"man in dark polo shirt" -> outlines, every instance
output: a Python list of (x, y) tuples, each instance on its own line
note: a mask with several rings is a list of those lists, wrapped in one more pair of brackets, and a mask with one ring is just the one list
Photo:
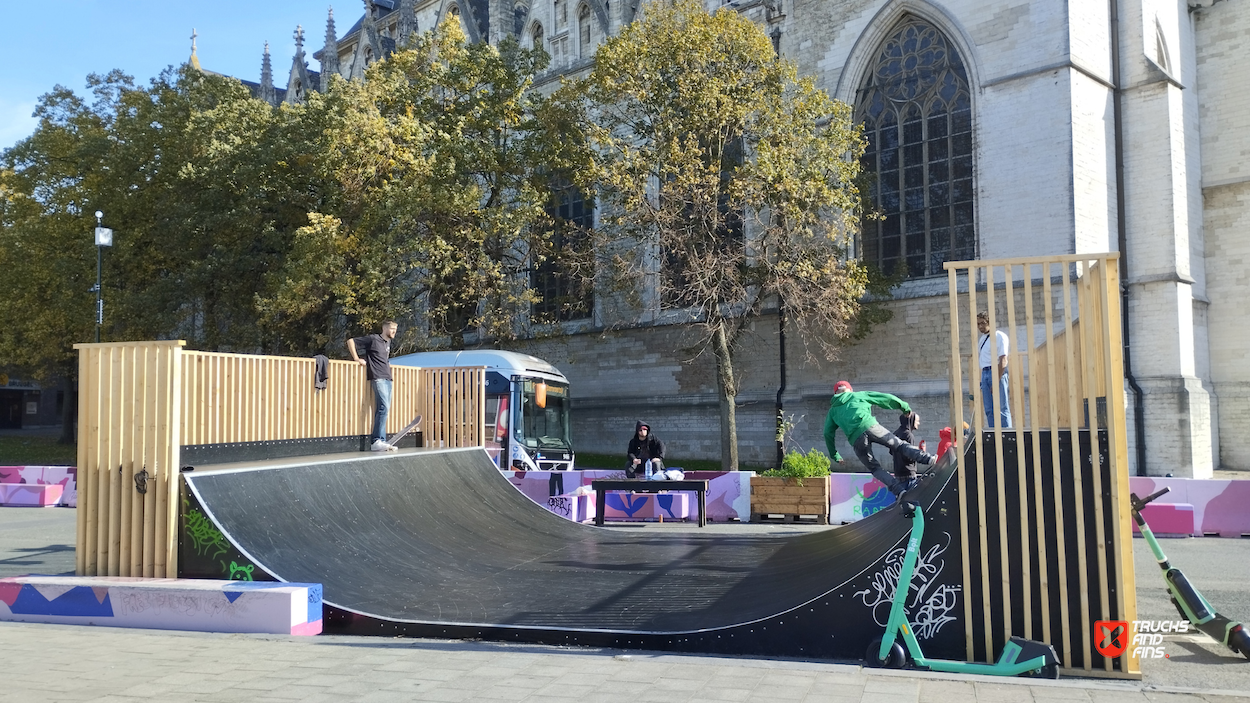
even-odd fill
[(387, 321), (382, 324), (380, 333), (347, 340), (347, 347), (353, 359), (366, 367), (366, 374), (375, 395), (376, 411), (370, 447), (372, 451), (392, 451), (397, 449), (386, 442), (386, 425), (392, 391), (392, 377), (389, 362), (390, 344), (397, 331), (397, 322)]

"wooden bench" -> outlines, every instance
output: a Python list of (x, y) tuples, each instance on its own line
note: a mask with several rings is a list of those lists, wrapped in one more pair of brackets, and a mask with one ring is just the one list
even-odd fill
[(596, 493), (596, 509), (595, 526), (604, 526), (605, 502), (605, 493), (609, 491), (623, 491), (654, 494), (678, 491), (694, 491), (697, 495), (698, 514), (700, 527), (706, 526), (706, 504), (707, 480), (674, 480), (652, 481), (641, 479), (600, 479), (591, 481), (591, 487)]

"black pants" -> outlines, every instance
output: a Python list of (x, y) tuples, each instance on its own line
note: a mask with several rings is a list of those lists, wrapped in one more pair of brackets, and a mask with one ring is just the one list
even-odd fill
[(888, 488), (893, 489), (898, 482), (891, 473), (886, 471), (872, 453), (871, 446), (874, 443), (887, 447), (892, 453), (902, 452), (903, 456), (911, 462), (923, 461), (929, 456), (914, 446), (899, 439), (879, 424), (876, 424), (866, 430), (852, 445), (853, 449), (860, 460), (869, 471)]
[(629, 460), (625, 469), (626, 479), (632, 479), (636, 478), (640, 475), (645, 476), (646, 468), (648, 462), (654, 463), (653, 471), (664, 471), (662, 460), (657, 459), (644, 460), (642, 463), (635, 465)]

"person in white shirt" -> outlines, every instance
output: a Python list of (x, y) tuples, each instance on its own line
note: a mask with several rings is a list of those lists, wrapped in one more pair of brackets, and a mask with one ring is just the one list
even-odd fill
[(1009, 340), (1007, 334), (1000, 330), (996, 330), (993, 335), (996, 343), (990, 343), (991, 339), (988, 312), (982, 311), (977, 314), (977, 326), (981, 335), (978, 342), (981, 376), (980, 385), (988, 428), (995, 428), (995, 416), (993, 406), (992, 384), (996, 381), (999, 387), (1000, 412), (998, 414), (1000, 421), (999, 426), (1003, 428), (1011, 428), (1011, 417), (1008, 399), (1008, 358)]

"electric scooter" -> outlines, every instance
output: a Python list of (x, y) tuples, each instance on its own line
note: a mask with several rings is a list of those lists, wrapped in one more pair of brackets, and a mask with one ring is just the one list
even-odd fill
[[(907, 662), (908, 654), (916, 667), (934, 671), (988, 675), (1013, 676), (1023, 675), (1056, 679), (1059, 675), (1059, 661), (1053, 647), (1044, 643), (1013, 636), (1005, 646), (997, 662), (988, 664), (926, 658), (907, 620), (904, 608), (924, 531), (924, 518), (919, 505), (912, 501), (905, 501), (898, 506), (904, 517), (911, 518), (913, 523), (910, 537), (895, 592), (884, 636), (873, 641), (864, 657), (871, 667), (902, 668)], [(900, 632), (906, 649), (898, 641)]]
[(1171, 566), (1160, 545), (1141, 513), (1146, 505), (1168, 492), (1169, 488), (1165, 487), (1143, 499), (1139, 499), (1134, 493), (1130, 495), (1132, 516), (1142, 535), (1149, 545), (1163, 572), (1170, 598), (1180, 615), (1200, 630), (1233, 651), (1250, 659), (1250, 634), (1241, 623), (1232, 621), (1217, 613), (1180, 570)]

